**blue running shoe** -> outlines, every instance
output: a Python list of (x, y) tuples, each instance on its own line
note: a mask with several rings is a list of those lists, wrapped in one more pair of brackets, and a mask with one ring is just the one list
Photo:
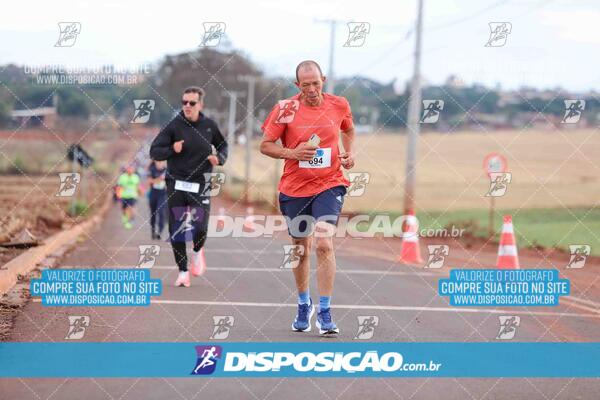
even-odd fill
[(314, 313), (315, 309), (311, 298), (310, 300), (310, 304), (298, 304), (298, 312), (296, 317), (292, 325), (293, 331), (300, 332), (310, 332), (311, 328), (310, 320)]
[(336, 335), (340, 332), (336, 325), (332, 320), (331, 314), (329, 308), (318, 311), (316, 325), (319, 330), (319, 333), (324, 336)]

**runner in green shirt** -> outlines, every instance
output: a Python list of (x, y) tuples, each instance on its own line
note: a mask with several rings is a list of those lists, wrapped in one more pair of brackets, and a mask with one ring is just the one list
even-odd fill
[(132, 227), (131, 221), (133, 221), (135, 214), (134, 208), (138, 197), (143, 194), (140, 185), (141, 179), (135, 172), (135, 167), (131, 164), (126, 167), (126, 172), (120, 175), (117, 183), (119, 188), (122, 207), (122, 223), (126, 229), (131, 229)]

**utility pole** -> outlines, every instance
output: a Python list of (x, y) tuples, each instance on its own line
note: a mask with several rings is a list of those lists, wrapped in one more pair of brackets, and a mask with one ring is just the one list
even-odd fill
[[(273, 196), (271, 204), (273, 212), (279, 212), (279, 202), (278, 200), (279, 196), (278, 189), (280, 178), (282, 166), (282, 160), (278, 158), (275, 161), (275, 166), (273, 172), (272, 180)], [(278, 81), (277, 84), (276, 97), (277, 101), (283, 99), (285, 81)]]
[[(76, 189), (75, 192), (71, 198), (71, 203), (70, 205), (72, 219), (77, 217), (76, 212), (76, 206), (78, 194)], [(72, 168), (73, 174), (77, 174), (77, 161), (78, 153), (76, 145), (73, 144), (73, 155)], [(79, 183), (81, 183), (82, 176), (80, 174), (80, 179)]]
[(255, 85), (261, 78), (256, 76), (246, 75), (239, 77), (239, 80), (248, 83), (247, 100), (246, 132), (245, 131), (246, 140), (245, 171), (244, 194), (244, 203), (249, 205), (251, 198), (250, 194), (251, 160), (252, 147), (251, 143), (254, 121), (254, 107)]
[(335, 33), (336, 25), (339, 21), (331, 19), (327, 19), (323, 20), (316, 20), (316, 22), (326, 23), (330, 24), (330, 39), (329, 62), (329, 70), (327, 75), (326, 86), (326, 92), (333, 94), (335, 86), (334, 73), (334, 60), (335, 38)]
[(228, 157), (228, 161), (225, 166), (227, 173), (227, 179), (231, 180), (233, 173), (233, 163), (234, 157), (233, 157), (235, 145), (235, 137), (237, 100), (238, 97), (242, 97), (244, 94), (243, 92), (231, 91), (224, 91), (223, 95), (229, 96), (229, 109), (227, 131), (227, 140), (229, 151)]
[(415, 45), (415, 50), (414, 67), (410, 95), (410, 99), (407, 120), (407, 133), (408, 137), (405, 187), (404, 210), (405, 215), (414, 210), (415, 186), (416, 176), (416, 156), (417, 140), (419, 135), (420, 127), (421, 93), (420, 70), (422, 37), (422, 22), (423, 0), (417, 0), (416, 40)]

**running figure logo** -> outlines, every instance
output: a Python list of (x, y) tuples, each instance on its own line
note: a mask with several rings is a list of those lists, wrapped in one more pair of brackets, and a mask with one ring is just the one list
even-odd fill
[(139, 99), (137, 100), (133, 100), (134, 106), (134, 115), (130, 123), (146, 123), (148, 122), (152, 112), (155, 108), (155, 101), (148, 99)]
[(192, 375), (206, 375), (211, 374), (215, 371), (217, 364), (217, 359), (221, 359), (222, 353), (222, 346), (195, 346), (196, 351), (198, 359), (195, 367), (191, 374)]
[(291, 123), (294, 119), (295, 115), (299, 108), (299, 100), (282, 100), (278, 102), (279, 107), (279, 111), (278, 115), (276, 119), (276, 123), (284, 124), (285, 123)]
[(221, 187), (225, 182), (225, 173), (204, 173), (205, 185), (201, 195), (211, 197), (217, 196), (220, 193)]
[(431, 124), (436, 123), (439, 119), (440, 113), (444, 107), (444, 100), (423, 100), (423, 113), (421, 118), (420, 123), (427, 124)]
[(212, 336), (211, 334), (210, 339), (221, 340), (227, 339), (229, 335), (230, 331), (233, 326), (234, 322), (234, 316), (213, 316), (214, 326)]
[(347, 194), (350, 197), (357, 197), (362, 196), (365, 192), (367, 184), (370, 182), (370, 173), (366, 172), (351, 172), (347, 175), (350, 182), (350, 186), (348, 187)]
[(570, 251), (570, 258), (569, 262), (566, 266), (566, 268), (571, 269), (579, 269), (584, 267), (587, 258), (590, 254), (591, 250), (591, 246), (587, 245), (569, 245)]
[(139, 245), (140, 256), (138, 261), (137, 268), (151, 268), (155, 265), (156, 260), (160, 253), (160, 249), (161, 249), (159, 245)]
[(434, 269), (438, 269), (443, 267), (445, 261), (445, 257), (449, 255), (449, 245), (428, 245), (429, 257), (426, 264), (424, 268)]
[(501, 197), (506, 193), (508, 186), (512, 179), (512, 174), (508, 172), (502, 173), (490, 173), (490, 190), (486, 193), (485, 197)]
[(298, 267), (301, 258), (305, 253), (305, 249), (303, 245), (283, 245), (284, 253), (284, 259), (283, 263), (280, 267), (280, 269), (293, 269)]
[(193, 239), (193, 235), (195, 231), (195, 224), (199, 222), (204, 215), (204, 210), (200, 207), (174, 207), (172, 211), (174, 215), (176, 228), (171, 236), (171, 240), (180, 242)]
[(59, 173), (60, 184), (58, 192), (55, 196), (58, 197), (69, 197), (73, 196), (77, 188), (77, 186), (80, 182), (80, 173), (72, 173)]
[(359, 340), (368, 340), (372, 338), (374, 334), (375, 328), (378, 326), (379, 320), (378, 316), (358, 316), (358, 329), (354, 339)]
[(83, 338), (85, 333), (86, 328), (89, 327), (90, 321), (90, 316), (69, 316), (69, 330), (64, 340), (78, 340)]
[(349, 34), (347, 40), (343, 46), (344, 47), (360, 47), (364, 45), (367, 36), (370, 32), (370, 23), (366, 22), (349, 22), (347, 25), (349, 30)]
[(496, 338), (498, 340), (509, 340), (513, 339), (516, 333), (516, 329), (520, 324), (520, 316), (499, 316), (500, 324), (500, 328), (498, 334)]
[(512, 24), (509, 22), (491, 22), (487, 25), (489, 25), (490, 31), (490, 35), (489, 39), (485, 45), (485, 47), (501, 47), (506, 44), (508, 35), (512, 32)]
[(561, 122), (565, 124), (574, 124), (579, 122), (581, 116), (586, 104), (585, 100), (564, 100), (565, 107), (565, 111), (564, 116)]
[(81, 31), (81, 23), (77, 22), (58, 22), (60, 34), (58, 40), (54, 46), (55, 47), (73, 47), (75, 44), (77, 36)]
[(223, 22), (204, 22), (203, 25), (205, 31), (200, 47), (214, 47), (219, 44), (221, 39), (225, 35), (226, 24)]

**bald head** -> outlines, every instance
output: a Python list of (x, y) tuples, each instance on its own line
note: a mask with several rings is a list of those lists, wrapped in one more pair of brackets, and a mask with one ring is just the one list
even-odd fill
[(316, 69), (322, 77), (323, 76), (322, 71), (318, 63), (312, 60), (305, 60), (298, 64), (296, 68), (296, 79), (298, 83), (299, 81), (299, 72), (302, 71), (310, 71), (314, 69)]
[(326, 79), (323, 75), (320, 66), (315, 61), (309, 60), (300, 62), (296, 69), (296, 80), (295, 85), (301, 90), (300, 98), (303, 103), (309, 106), (316, 106), (320, 105), (324, 98), (322, 92), (324, 83)]

